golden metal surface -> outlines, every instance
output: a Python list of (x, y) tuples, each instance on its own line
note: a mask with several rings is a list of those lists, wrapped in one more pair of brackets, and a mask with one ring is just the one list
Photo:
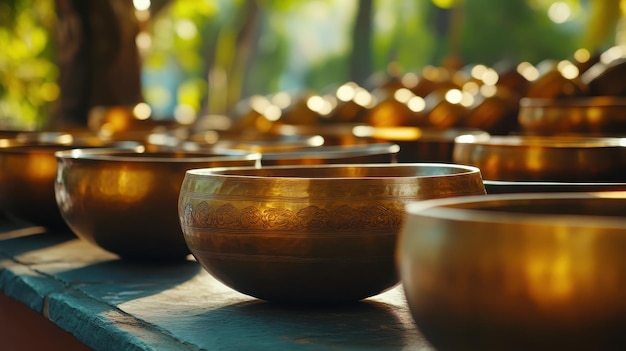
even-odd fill
[(613, 135), (624, 135), (626, 131), (626, 98), (622, 97), (600, 96), (596, 97), (585, 97), (554, 99), (532, 98), (521, 98), (518, 116), (518, 122), (522, 131), (527, 134), (538, 135), (576, 134)]
[(596, 193), (522, 194), (493, 195), (424, 201), (407, 205), (407, 218), (398, 239), (398, 266), (410, 310), (421, 333), (439, 350), (622, 350), (626, 348), (626, 255), (626, 192), (601, 192)]
[(182, 235), (177, 215), (177, 200), (185, 173), (188, 169), (224, 166), (253, 166), (259, 163), (260, 155), (241, 151), (228, 153), (152, 152), (142, 152), (134, 150), (104, 149), (77, 149), (55, 153), (58, 163), (58, 173), (54, 187), (57, 202), (64, 220), (78, 237), (127, 259), (163, 260), (174, 259), (184, 259), (189, 252)]
[(559, 181), (580, 182), (589, 181), (622, 182), (626, 181), (626, 139), (610, 137), (558, 136), (511, 136), (467, 137), (463, 136), (456, 139), (453, 154), (453, 162), (460, 164), (471, 165), (480, 168), (483, 178), (487, 180), (530, 181)]
[(394, 261), (396, 237), (404, 216), (404, 206), (408, 201), (485, 193), (479, 170), (473, 167), (438, 164), (352, 164), (347, 165), (299, 166), (279, 166), (254, 168), (230, 168), (193, 170), (186, 173), (179, 199), (179, 215), (185, 239), (191, 251), (205, 269), (228, 286), (245, 294), (269, 301), (300, 303), (324, 303), (354, 301), (377, 294), (398, 283)]
[(22, 134), (10, 139), (0, 139), (0, 207), (5, 214), (14, 219), (52, 228), (65, 226), (56, 204), (54, 193), (54, 181), (56, 174), (57, 166), (54, 152), (79, 147), (101, 147), (106, 146), (135, 147), (140, 144), (136, 142), (114, 141), (107, 141), (91, 136), (75, 136), (65, 133), (34, 132)]

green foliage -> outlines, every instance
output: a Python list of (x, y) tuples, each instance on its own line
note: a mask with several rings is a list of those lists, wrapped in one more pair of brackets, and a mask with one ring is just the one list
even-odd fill
[(55, 20), (53, 0), (11, 0), (0, 3), (0, 62), (0, 128), (35, 128), (43, 124), (48, 117), (52, 108), (52, 102), (58, 98), (59, 90), (57, 83), (58, 75), (58, 69), (55, 63), (53, 40)]

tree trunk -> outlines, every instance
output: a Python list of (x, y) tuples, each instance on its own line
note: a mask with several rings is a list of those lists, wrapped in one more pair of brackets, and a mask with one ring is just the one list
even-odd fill
[(61, 95), (59, 111), (50, 122), (51, 127), (87, 127), (89, 111), (96, 106), (130, 106), (142, 101), (140, 71), (141, 65), (135, 39), (139, 29), (132, 2), (127, 0), (55, 0), (58, 18), (58, 45)]

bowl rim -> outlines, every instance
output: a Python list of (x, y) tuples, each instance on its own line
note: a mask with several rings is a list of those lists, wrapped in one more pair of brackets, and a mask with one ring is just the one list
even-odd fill
[(454, 145), (472, 145), (485, 147), (510, 148), (532, 148), (555, 149), (570, 149), (572, 148), (585, 150), (603, 148), (622, 148), (626, 146), (626, 137), (608, 136), (565, 135), (489, 135), (485, 136), (481, 135), (476, 136), (467, 134), (456, 137), (454, 140)]
[[(305, 158), (324, 159), (331, 159), (377, 155), (383, 155), (387, 154), (392, 155), (399, 153), (401, 147), (395, 143), (379, 142), (374, 143), (347, 145), (325, 145), (305, 147), (285, 149), (284, 151), (278, 150), (261, 151), (262, 156), (262, 160), (289, 160)], [(224, 150), (226, 149), (218, 146), (214, 150)]]
[[(466, 176), (478, 174), (480, 177), (480, 169), (474, 166), (450, 163), (436, 163), (425, 162), (421, 163), (353, 163), (333, 164), (311, 165), (277, 165), (257, 167), (253, 166), (222, 167), (200, 168), (187, 170), (186, 174), (191, 176), (208, 177), (214, 177), (226, 179), (237, 179), (241, 180), (248, 179), (282, 180), (323, 181), (331, 181), (335, 180), (350, 181), (378, 180), (425, 179)], [(349, 168), (410, 168), (420, 167), (437, 168), (435, 167), (465, 170), (461, 172), (445, 174), (431, 175), (382, 176), (362, 176), (334, 177), (307, 177), (305, 173), (301, 176), (273, 176), (257, 175), (225, 174), (221, 172), (233, 172), (259, 170), (264, 170), (277, 171), (290, 169), (301, 170), (327, 168)]]
[(626, 202), (626, 191), (598, 191), (596, 192), (557, 192), (548, 194), (544, 193), (517, 193), (474, 195), (437, 199), (430, 199), (418, 201), (410, 201), (405, 206), (405, 211), (408, 216), (425, 217), (453, 222), (505, 224), (530, 226), (537, 225), (554, 226), (558, 224), (571, 228), (576, 227), (611, 228), (626, 230), (626, 218), (620, 218), (613, 216), (578, 214), (550, 214), (522, 213), (510, 211), (492, 211), (480, 208), (459, 208), (453, 206), (476, 204), (474, 205), (505, 203), (509, 204), (545, 201), (579, 201), (603, 199), (620, 199)]
[[(251, 152), (243, 150), (236, 150), (220, 151), (209, 149), (188, 151), (190, 150), (152, 151), (147, 150), (142, 145), (134, 148), (75, 148), (67, 150), (56, 151), (54, 154), (58, 160), (85, 160), (96, 161), (119, 162), (147, 163), (154, 162), (180, 163), (195, 162), (207, 162), (232, 161), (239, 160), (260, 161), (263, 156), (259, 153)], [(195, 156), (187, 157), (177, 157), (173, 158), (167, 157), (149, 156), (151, 154), (166, 154), (168, 153), (192, 154)], [(148, 155), (144, 157), (135, 157), (123, 156), (119, 154), (133, 154), (131, 155), (143, 154)], [(200, 156), (205, 152), (206, 156)]]

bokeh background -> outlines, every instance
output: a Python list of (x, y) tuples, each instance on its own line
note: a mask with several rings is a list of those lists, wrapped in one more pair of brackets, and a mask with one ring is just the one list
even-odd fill
[[(283, 0), (111, 0), (110, 5), (121, 2), (132, 3), (131, 11), (127, 13), (137, 27), (135, 43), (140, 59), (141, 99), (148, 105), (154, 119), (187, 119), (208, 114), (230, 114), (239, 102), (251, 96), (287, 92), (296, 94), (307, 91), (324, 92), (350, 81), (366, 86), (371, 85), (377, 75), (393, 69), (405, 72), (422, 70), (425, 66), (480, 64), (491, 66), (529, 62), (535, 65), (545, 60), (566, 59), (582, 46), (596, 53), (618, 42), (623, 3), (618, 0), (512, 0), (502, 1), (480, 0), (326, 0), (293, 1)], [(49, 123), (57, 111), (61, 92), (59, 62), (68, 49), (58, 44), (63, 32), (59, 19), (60, 0), (0, 0), (0, 128), (39, 128)]]

